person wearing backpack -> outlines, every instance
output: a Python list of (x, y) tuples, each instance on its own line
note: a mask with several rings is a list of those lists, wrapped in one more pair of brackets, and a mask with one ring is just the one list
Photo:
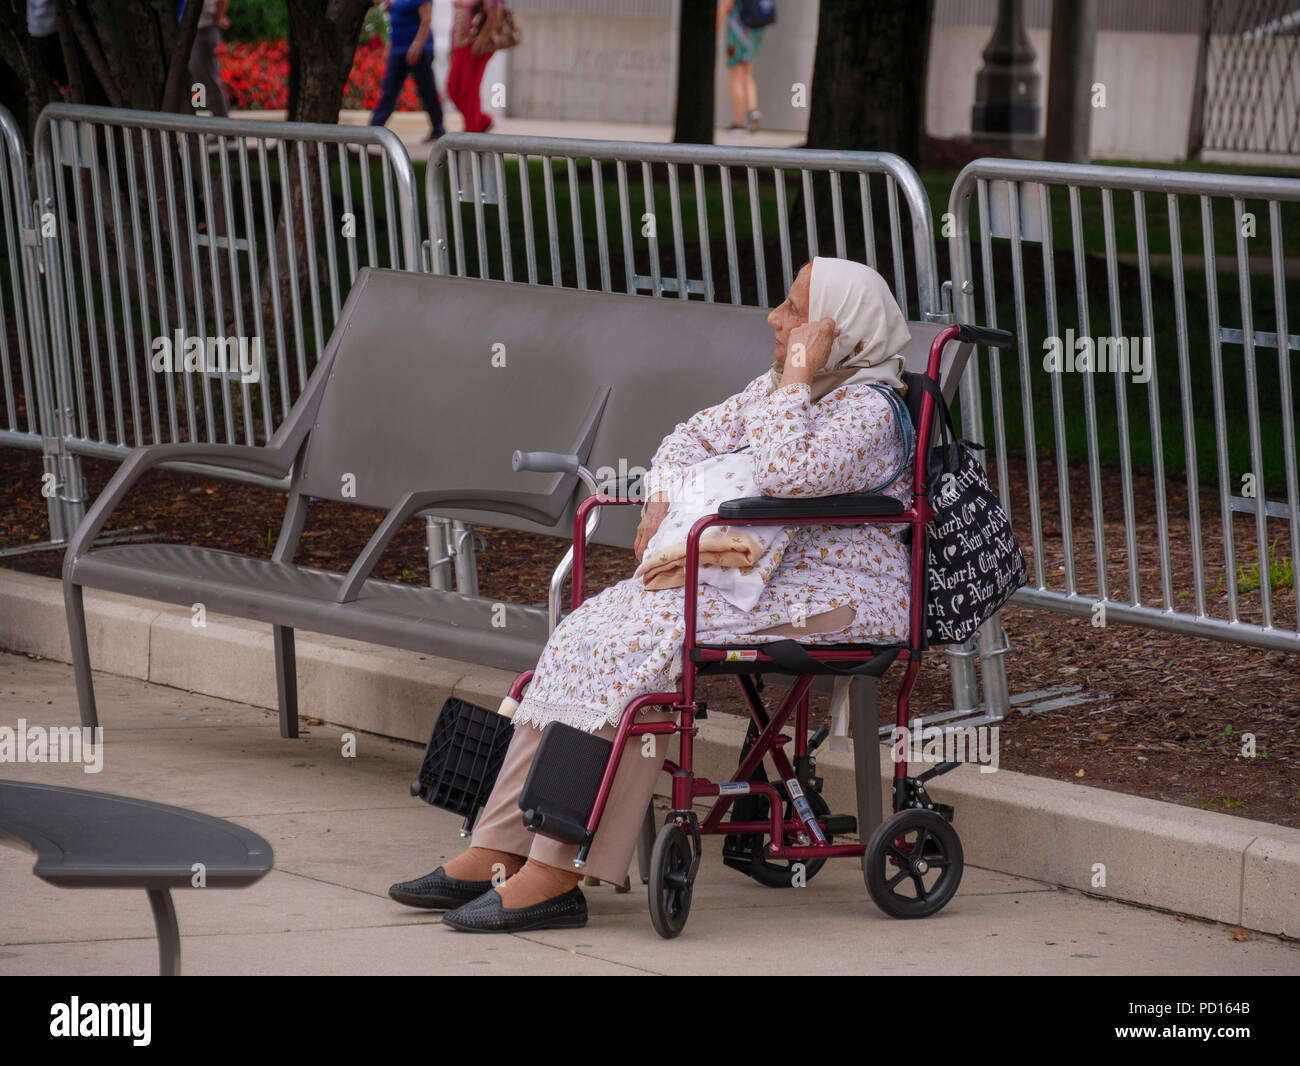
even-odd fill
[(757, 89), (753, 74), (753, 63), (756, 57), (765, 27), (776, 21), (775, 0), (720, 0), (718, 5), (717, 28), (725, 31), (726, 50), (733, 118), (729, 133), (744, 129), (756, 133), (762, 116), (757, 107)]

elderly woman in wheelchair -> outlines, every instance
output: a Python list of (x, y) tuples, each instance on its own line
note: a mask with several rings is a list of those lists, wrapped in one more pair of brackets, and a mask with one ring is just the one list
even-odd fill
[[(651, 913), (662, 936), (680, 932), (699, 855), (699, 830), (689, 809), (691, 796), (742, 795), (747, 786), (680, 782), (689, 765), (692, 718), (704, 710), (694, 697), (694, 673), (707, 662), (766, 659), (763, 648), (837, 646), (843, 662), (862, 664), (872, 656), (842, 650), (844, 646), (887, 648), (884, 665), (915, 640), (909, 611), (915, 577), (903, 522), (879, 519), (903, 513), (913, 502), (913, 426), (905, 405), (902, 350), (910, 339), (906, 321), (880, 274), (861, 263), (819, 257), (799, 270), (786, 298), (768, 317), (774, 332), (773, 365), (730, 398), (698, 412), (664, 439), (652, 462), (634, 551), (640, 565), (634, 575), (581, 602), (554, 630), (518, 704), (513, 739), (467, 850), (423, 878), (393, 886), (389, 893), (403, 904), (448, 910), (443, 923), (461, 930), (505, 932), (586, 924), (587, 910), (574, 860), (591, 876), (621, 885), (661, 769), (674, 771), (675, 813), (656, 844), (651, 883)], [(529, 831), (519, 803), (545, 727), (552, 722), (611, 743), (608, 770), (596, 754), (598, 831), (568, 840)], [(862, 846), (832, 846), (827, 830), (836, 828), (810, 782), (806, 734), (796, 739), (797, 771), (766, 732), (763, 751), (773, 756), (782, 780), (770, 784), (742, 759), (743, 780), (772, 806), (771, 826), (710, 818), (706, 833), (722, 825), (734, 858), (738, 837), (730, 827), (746, 826), (751, 841), (771, 834), (768, 854), (818, 867), (816, 856), (863, 854)], [(874, 493), (876, 519), (782, 525), (769, 514), (765, 523), (714, 524), (699, 534), (698, 550), (685, 551), (692, 522), (736, 497), (812, 499), (851, 493)], [(799, 732), (807, 727), (809, 685), (815, 672), (843, 673), (833, 666), (825, 671), (785, 669), (797, 679), (781, 720), (795, 707)], [(743, 666), (737, 671), (755, 719), (747, 751), (768, 721)], [(682, 766), (665, 762), (671, 733), (681, 734)], [(933, 841), (920, 849), (937, 861)]]

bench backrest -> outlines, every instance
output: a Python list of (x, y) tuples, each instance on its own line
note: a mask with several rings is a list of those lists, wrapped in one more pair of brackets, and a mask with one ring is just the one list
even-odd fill
[[(389, 509), (408, 491), (424, 489), (549, 492), (557, 488), (557, 523), (546, 532), (571, 535), (576, 478), (512, 471), (512, 451), (581, 451), (588, 467), (623, 471), (646, 466), (664, 435), (700, 409), (733, 394), (771, 365), (772, 332), (759, 308), (370, 269), (360, 274), (306, 393), (278, 436), (299, 437), (310, 428), (294, 488), (305, 495)], [(594, 539), (630, 547), (638, 517), (631, 508), (613, 508)], [(922, 369), (937, 325), (911, 324), (914, 339), (907, 350), (908, 369)], [(539, 529), (523, 519), (465, 511), (445, 511), (446, 515), (498, 526)], [(957, 373), (944, 383), (955, 390)]]

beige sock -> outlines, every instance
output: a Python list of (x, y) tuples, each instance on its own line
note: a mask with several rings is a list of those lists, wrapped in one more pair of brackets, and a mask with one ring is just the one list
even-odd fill
[(530, 858), (519, 871), (494, 889), (502, 896), (502, 905), (512, 910), (533, 905), (563, 895), (578, 885), (582, 876), (578, 873), (545, 865)]
[(492, 879), (495, 875), (503, 873), (506, 878), (514, 875), (525, 863), (525, 858), (511, 853), (482, 847), (472, 847), (442, 866), (447, 876), (463, 880), (484, 881)]

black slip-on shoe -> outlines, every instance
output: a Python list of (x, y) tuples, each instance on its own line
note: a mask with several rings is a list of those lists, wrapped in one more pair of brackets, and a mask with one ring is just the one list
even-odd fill
[(447, 876), (441, 866), (433, 872), (418, 879), (395, 884), (390, 887), (389, 894), (391, 898), (406, 905), (429, 909), (452, 910), (476, 899), (492, 888), (492, 881), (464, 880)]
[(457, 930), (471, 932), (499, 932), (504, 933), (555, 928), (579, 928), (587, 925), (588, 911), (584, 896), (580, 889), (576, 887), (562, 895), (527, 907), (511, 909), (503, 906), (500, 894), (493, 890), (489, 890), (476, 899), (443, 916), (443, 923)]

